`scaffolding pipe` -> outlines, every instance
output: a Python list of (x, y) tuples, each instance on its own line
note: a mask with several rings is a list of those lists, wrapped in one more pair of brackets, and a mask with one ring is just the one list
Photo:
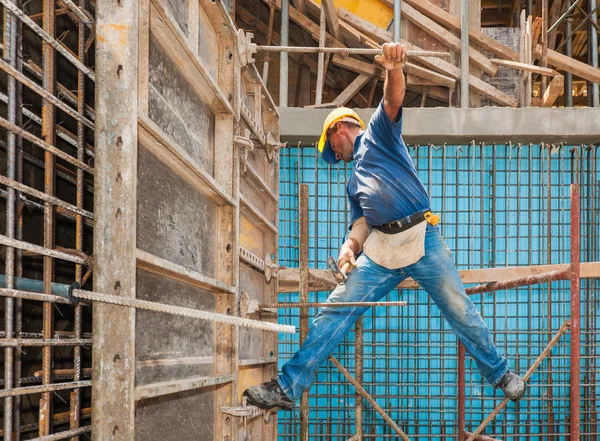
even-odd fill
[[(564, 83), (564, 107), (573, 107), (572, 84), (572, 72), (565, 72)], [(565, 32), (567, 36), (565, 40), (566, 44), (565, 55), (570, 58), (572, 57), (572, 23), (573, 19), (570, 16), (566, 18), (566, 28)], [(571, 0), (566, 0), (566, 6), (568, 10), (571, 4)]]
[[(598, 69), (598, 31), (596, 27), (592, 26), (589, 31), (590, 46), (591, 52), (591, 64), (594, 68)], [(599, 87), (598, 83), (594, 82), (591, 87), (592, 87), (591, 93), (592, 107), (599, 107)], [(593, 23), (596, 23), (597, 15), (596, 11), (597, 7), (596, 4), (596, 0), (589, 0), (589, 9), (591, 12), (591, 19)]]
[(581, 329), (580, 324), (581, 318), (580, 295), (580, 256), (581, 252), (580, 221), (580, 193), (579, 184), (571, 184), (570, 189), (570, 238), (571, 242), (570, 251), (570, 258), (571, 262), (570, 267), (570, 316), (571, 314), (570, 346), (570, 441), (579, 441), (580, 437), (580, 373)]
[[(288, 107), (288, 53), (283, 51), (280, 55), (280, 77), (279, 100), (279, 107)], [(281, 27), (280, 44), (286, 47), (289, 43), (289, 0), (281, 0)]]
[(461, 108), (469, 108), (469, 0), (461, 0), (461, 79)]

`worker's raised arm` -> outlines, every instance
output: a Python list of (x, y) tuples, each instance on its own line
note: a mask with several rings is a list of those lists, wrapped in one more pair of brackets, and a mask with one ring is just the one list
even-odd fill
[(403, 103), (405, 94), (405, 83), (403, 69), (406, 57), (406, 46), (399, 43), (385, 43), (383, 46), (383, 56), (377, 56), (376, 59), (386, 70), (386, 77), (384, 87), (384, 108), (387, 115), (392, 122), (397, 122), (399, 111)]

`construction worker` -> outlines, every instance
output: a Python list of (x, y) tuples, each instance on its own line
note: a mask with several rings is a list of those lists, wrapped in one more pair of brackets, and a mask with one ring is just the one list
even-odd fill
[[(350, 263), (348, 279), (331, 293), (326, 302), (377, 302), (408, 277), (412, 277), (431, 297), (477, 364), (481, 374), (493, 386), (501, 389), (510, 400), (517, 401), (524, 395), (525, 385), (522, 379), (508, 369), (506, 359), (499, 354), (481, 316), (466, 293), (448, 248), (436, 224), (440, 218), (430, 212), (430, 199), (418, 176), (401, 136), (402, 120), (402, 105), (405, 93), (403, 66), (406, 55), (406, 46), (395, 43), (383, 44), (383, 56), (376, 59), (386, 70), (384, 96), (366, 128), (356, 113), (346, 108), (335, 109), (327, 116), (318, 146), (324, 160), (330, 164), (354, 161), (353, 170), (346, 187), (350, 203), (350, 231), (339, 252), (338, 266)], [(250, 403), (259, 407), (290, 409), (312, 383), (318, 368), (337, 347), (367, 307), (325, 308), (319, 311), (302, 346), (283, 367), (277, 380), (249, 388), (244, 392)]]

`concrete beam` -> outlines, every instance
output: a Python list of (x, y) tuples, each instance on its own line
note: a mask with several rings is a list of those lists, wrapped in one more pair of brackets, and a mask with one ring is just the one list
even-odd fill
[[(445, 108), (408, 108), (403, 110), (403, 138), (407, 144), (424, 144), (433, 143), (464, 144), (473, 140), (477, 142), (496, 143), (512, 142), (535, 143), (539, 142), (577, 144), (594, 144), (600, 142), (600, 109), (592, 108), (518, 108), (488, 107), (467, 109)], [(331, 109), (279, 108), (281, 116), (281, 140), (293, 143), (315, 143), (321, 134), (323, 123)], [(369, 121), (375, 109), (355, 109), (365, 123)]]

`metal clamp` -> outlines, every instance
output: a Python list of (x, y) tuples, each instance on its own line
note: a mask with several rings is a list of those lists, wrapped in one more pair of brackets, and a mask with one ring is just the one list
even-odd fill
[(279, 149), (286, 147), (288, 143), (283, 143), (276, 140), (272, 134), (268, 131), (266, 142), (266, 149), (267, 157), (269, 161), (273, 161)]
[(237, 33), (237, 39), (238, 49), (241, 65), (241, 66), (245, 66), (251, 63), (255, 63), (254, 55), (256, 54), (257, 50), (257, 45), (251, 42), (255, 34), (251, 33), (246, 33), (240, 28)]
[(251, 133), (250, 129), (245, 129), (244, 135), (234, 135), (233, 140), (234, 144), (242, 149), (242, 159), (244, 170), (242, 171), (246, 172), (247, 168), (246, 164), (247, 162), (247, 154), (248, 150), (254, 151), (254, 142), (250, 139)]

